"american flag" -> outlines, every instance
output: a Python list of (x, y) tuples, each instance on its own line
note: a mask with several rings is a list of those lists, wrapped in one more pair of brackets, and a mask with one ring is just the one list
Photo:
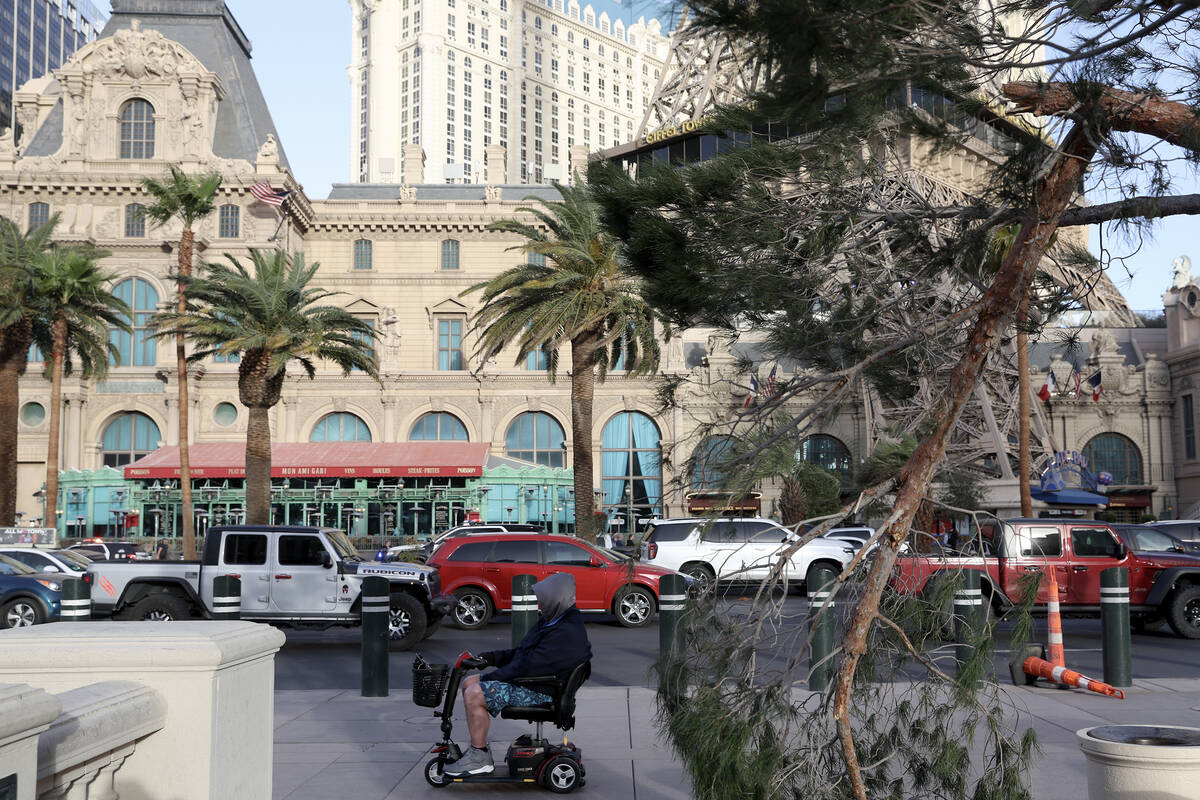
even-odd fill
[(272, 189), (268, 183), (260, 182), (249, 187), (250, 193), (259, 201), (276, 207), (281, 206), (284, 201), (291, 192), (281, 190), (277, 191)]
[(768, 398), (773, 398), (777, 393), (777, 384), (776, 380), (777, 366), (779, 365), (773, 365), (766, 382), (766, 394)]
[(1073, 370), (1072, 377), (1074, 385), (1074, 399), (1080, 399), (1082, 395), (1082, 377), (1080, 372), (1077, 368)]

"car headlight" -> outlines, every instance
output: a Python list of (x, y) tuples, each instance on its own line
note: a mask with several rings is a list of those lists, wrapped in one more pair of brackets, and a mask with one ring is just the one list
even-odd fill
[(56, 582), (47, 580), (37, 579), (37, 582), (52, 591), (57, 592), (61, 592), (61, 584)]

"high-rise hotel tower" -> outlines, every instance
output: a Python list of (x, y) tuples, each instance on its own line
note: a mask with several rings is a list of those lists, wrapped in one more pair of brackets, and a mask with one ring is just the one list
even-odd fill
[[(411, 183), (405, 176), (405, 145), (421, 145), (424, 182), (483, 183), (486, 147), (504, 146), (506, 179), (515, 184), (567, 179), (568, 148), (581, 144), (593, 152), (632, 140), (656, 87), (668, 50), (668, 39), (657, 19), (629, 24), (571, 0), (551, 0), (547, 3), (524, 0), (351, 0), (352, 19), (351, 108), (351, 176), (360, 183)], [(409, 146), (408, 159), (421, 157)]]

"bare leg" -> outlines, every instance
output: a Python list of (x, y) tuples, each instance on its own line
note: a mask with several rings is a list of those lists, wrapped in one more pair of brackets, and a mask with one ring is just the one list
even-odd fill
[(464, 679), (462, 686), (462, 693), (468, 728), (472, 746), (480, 749), (487, 747), (490, 720), (483, 691), (479, 685), (480, 679), (479, 674), (473, 674)]

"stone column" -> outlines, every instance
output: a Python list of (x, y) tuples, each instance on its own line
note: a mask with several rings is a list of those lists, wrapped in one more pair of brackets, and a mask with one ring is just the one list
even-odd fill
[(580, 145), (574, 145), (569, 148), (569, 169), (570, 171), (569, 180), (565, 182), (572, 185), (579, 183), (586, 183), (588, 167), (588, 147)]
[(82, 443), (83, 439), (82, 424), (82, 411), (86, 400), (78, 395), (67, 399), (66, 432), (60, 462), (61, 468), (86, 468), (82, 461)]
[(485, 148), (485, 169), (486, 183), (492, 187), (507, 183), (506, 148), (498, 145), (493, 145)]
[[(179, 408), (177, 396), (166, 396), (164, 400), (167, 410), (167, 430), (161, 432), (164, 436), (164, 444), (169, 445), (179, 445)], [(174, 391), (173, 386), (168, 384), (168, 391)]]

